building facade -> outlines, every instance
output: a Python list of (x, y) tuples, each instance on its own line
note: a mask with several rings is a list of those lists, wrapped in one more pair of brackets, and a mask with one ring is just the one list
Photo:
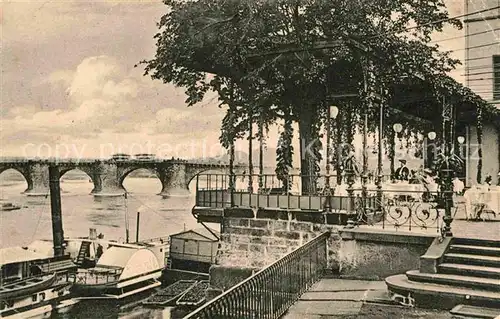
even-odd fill
[[(482, 1), (472, 0), (465, 0), (464, 9), (466, 15), (464, 19), (465, 36), (465, 85), (469, 87), (476, 93), (491, 104), (500, 109), (500, 0), (486, 0)], [(495, 184), (499, 183), (497, 175), (500, 171), (500, 123), (484, 123), (482, 137), (482, 157), (481, 182), (483, 182), (486, 176), (491, 175)], [(468, 127), (467, 136), (468, 155), (466, 173), (468, 186), (477, 184), (478, 160), (478, 154), (477, 127)]]
[[(483, 1), (471, 0), (465, 0), (465, 12), (467, 15), (464, 20), (465, 34), (465, 84), (489, 102), (500, 106), (500, 8), (500, 0), (487, 0)], [(480, 13), (474, 12), (485, 11)]]

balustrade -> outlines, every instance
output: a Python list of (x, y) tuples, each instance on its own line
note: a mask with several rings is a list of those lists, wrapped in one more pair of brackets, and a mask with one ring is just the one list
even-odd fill
[(186, 316), (185, 319), (204, 318), (242, 318), (263, 319), (280, 318), (295, 301), (315, 282), (320, 279), (327, 265), (327, 241), (330, 236), (329, 232), (320, 235), (272, 264), (261, 270), (207, 303)]

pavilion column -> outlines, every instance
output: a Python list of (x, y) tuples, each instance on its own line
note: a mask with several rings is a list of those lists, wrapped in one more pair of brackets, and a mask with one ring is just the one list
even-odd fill
[[(442, 236), (450, 237), (453, 236), (451, 229), (451, 224), (453, 220), (452, 214), (453, 200), (453, 189), (452, 180), (454, 172), (454, 168), (449, 166), (449, 161), (441, 162), (440, 170), (441, 174), (440, 178), (441, 182), (440, 184), (441, 192), (443, 196), (442, 201), (444, 205), (445, 213), (443, 218), (444, 224), (442, 231)], [(444, 157), (448, 159), (452, 156), (453, 120), (453, 104), (448, 101), (447, 102), (443, 96), (442, 122), (443, 120), (442, 131), (443, 152)]]
[(264, 145), (264, 128), (263, 113), (263, 108), (261, 107), (259, 118), (258, 130), (259, 146), (259, 176), (258, 181), (259, 193), (263, 192), (265, 187), (263, 179), (264, 177), (263, 159)]
[[(233, 132), (230, 133), (229, 157), (229, 180), (230, 202), (230, 206), (233, 207), (234, 205), (235, 177), (234, 167), (235, 153), (235, 137)], [(234, 102), (234, 84), (231, 80), (230, 84), (229, 111), (228, 109), (231, 125), (231, 131), (234, 127), (235, 121), (234, 119), (236, 110)]]
[(389, 147), (388, 154), (390, 162), (390, 171), (391, 179), (394, 179), (395, 173), (395, 133), (393, 129), (389, 130), (388, 143), (388, 149)]
[(342, 174), (341, 170), (342, 162), (341, 163), (342, 156), (341, 152), (342, 138), (342, 132), (341, 127), (343, 119), (343, 113), (341, 109), (342, 109), (341, 107), (338, 115), (336, 119), (335, 131), (336, 137), (336, 146), (334, 150), (335, 161), (336, 167), (336, 175), (337, 185), (341, 185), (342, 183)]
[(249, 178), (248, 183), (248, 189), (249, 193), (253, 193), (253, 172), (254, 174), (253, 167), (253, 142), (252, 144), (253, 138), (253, 112), (251, 108), (248, 115), (249, 126), (248, 149), (249, 152), (248, 157), (249, 172), (248, 174)]
[(367, 193), (368, 171), (368, 145), (367, 140), (368, 136), (368, 116), (373, 107), (373, 93), (374, 79), (373, 64), (371, 60), (366, 57), (362, 57), (363, 73), (363, 89), (364, 103), (365, 105), (363, 113), (363, 151), (362, 156), (363, 162), (362, 174), (361, 178), (362, 186), (363, 211), (365, 211), (367, 200)]
[(483, 131), (482, 112), (482, 108), (478, 106), (477, 111), (476, 125), (477, 131), (478, 155), (477, 172), (476, 180), (479, 185), (482, 181), (482, 168), (483, 164), (482, 159), (482, 139)]

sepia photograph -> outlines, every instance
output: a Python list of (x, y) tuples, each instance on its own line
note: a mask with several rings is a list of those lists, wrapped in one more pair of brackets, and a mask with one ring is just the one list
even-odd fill
[(4, 0), (0, 5), (1, 82), (0, 93), (0, 317), (11, 319), (327, 319), (500, 319), (500, 0)]

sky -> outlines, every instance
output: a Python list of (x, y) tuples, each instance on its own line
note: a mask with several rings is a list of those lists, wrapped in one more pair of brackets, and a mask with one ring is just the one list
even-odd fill
[[(48, 1), (4, 1), (1, 6), (1, 24), (2, 64), (0, 121), (0, 156), (79, 157), (105, 157), (115, 153), (155, 153), (161, 156), (190, 158), (205, 156), (216, 156), (223, 152), (218, 144), (220, 125), (224, 112), (218, 108), (214, 94), (198, 105), (186, 107), (183, 89), (143, 76), (143, 67), (133, 68), (140, 60), (153, 58), (155, 51), (154, 34), (158, 31), (156, 24), (168, 8), (158, 0)], [(463, 59), (464, 39), (439, 42), (445, 50), (458, 50), (453, 56)], [(460, 15), (463, 10), (463, 0), (447, 1), (450, 15)], [(436, 40), (464, 35), (462, 30), (446, 29), (444, 33), (436, 36)], [(270, 145), (275, 142), (277, 128), (270, 131)], [(463, 70), (457, 70), (453, 75), (460, 81)], [(239, 142), (238, 147), (245, 151), (246, 142)]]

